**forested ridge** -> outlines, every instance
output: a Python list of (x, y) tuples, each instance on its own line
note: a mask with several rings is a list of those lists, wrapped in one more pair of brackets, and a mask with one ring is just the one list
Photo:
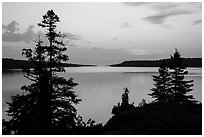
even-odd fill
[[(32, 62), (31, 62), (27, 60), (18, 60), (10, 58), (3, 58), (2, 61), (2, 68), (3, 70), (12, 69), (21, 69), (25, 67), (28, 68), (33, 68), (33, 66)], [(96, 66), (94, 65), (88, 65), (78, 64), (68, 63), (64, 63), (63, 66), (66, 67), (75, 67), (90, 66)]]
[[(163, 60), (167, 60), (168, 62), (168, 59), (163, 59), (159, 60), (137, 60), (125, 61), (121, 63), (117, 64), (113, 64), (109, 66), (113, 67), (158, 67), (160, 63)], [(185, 64), (189, 67), (202, 67), (202, 58), (185, 58), (184, 61)]]

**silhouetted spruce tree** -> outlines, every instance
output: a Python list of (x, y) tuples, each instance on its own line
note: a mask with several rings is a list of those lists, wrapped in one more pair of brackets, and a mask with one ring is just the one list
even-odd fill
[(181, 103), (191, 103), (196, 102), (192, 100), (194, 99), (192, 95), (186, 94), (193, 90), (191, 87), (193, 86), (192, 82), (194, 81), (192, 80), (184, 80), (184, 76), (189, 73), (187, 72), (189, 71), (184, 70), (188, 67), (184, 64), (184, 58), (181, 57), (179, 52), (176, 48), (175, 51), (173, 55), (170, 59), (169, 66), (171, 70), (171, 80), (172, 86), (171, 88), (173, 92), (173, 98), (174, 102)]
[(19, 134), (72, 134), (72, 130), (76, 125), (76, 110), (74, 105), (79, 103), (80, 99), (78, 99), (73, 89), (78, 83), (74, 83), (72, 78), (66, 79), (57, 75), (57, 72), (64, 72), (63, 62), (65, 62), (68, 60), (68, 56), (62, 53), (67, 50), (61, 39), (65, 37), (62, 33), (56, 31), (56, 24), (60, 21), (58, 16), (52, 10), (48, 10), (48, 11), (43, 17), (43, 21), (37, 25), (47, 29), (46, 36), (49, 42), (49, 45), (42, 45), (42, 41), (39, 39), (34, 50), (30, 49), (23, 49), (23, 53), (34, 65), (34, 69), (25, 69), (24, 71), (26, 72), (25, 77), (34, 82), (30, 85), (26, 85), (20, 88), (26, 92), (21, 95), (11, 96), (12, 102), (7, 104), (9, 105), (8, 115), (12, 118), (8, 121), (4, 121), (4, 130), (6, 133)]
[(122, 103), (120, 104), (119, 102), (117, 106), (113, 106), (112, 110), (112, 114), (116, 115), (121, 113), (122, 112), (127, 111), (135, 107), (134, 106), (133, 104), (129, 104), (129, 94), (130, 90), (129, 92), (128, 88), (124, 88), (124, 92), (121, 97), (122, 97)]
[(153, 98), (157, 98), (153, 101), (156, 102), (170, 102), (172, 97), (172, 93), (171, 84), (171, 79), (169, 69), (167, 66), (166, 62), (163, 60), (162, 60), (159, 68), (158, 69), (159, 75), (154, 75), (152, 76), (155, 83), (154, 85), (155, 87), (150, 90), (154, 91), (150, 94), (147, 95), (153, 96), (151, 97)]
[(121, 97), (122, 97), (122, 101), (121, 106), (127, 106), (129, 103), (129, 95), (128, 95), (130, 91), (129, 92), (128, 88), (124, 88), (124, 92)]

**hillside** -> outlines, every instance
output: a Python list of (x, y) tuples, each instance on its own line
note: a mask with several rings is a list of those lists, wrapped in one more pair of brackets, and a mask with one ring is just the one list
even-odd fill
[(135, 135), (193, 135), (193, 134), (197, 135), (201, 135), (202, 133), (202, 105), (200, 104), (196, 104), (189, 106), (178, 104), (149, 104), (144, 107), (137, 107), (131, 110), (112, 117), (106, 124), (104, 128), (106, 130), (105, 134), (108, 134), (117, 135), (115, 134), (124, 135), (130, 134)]
[[(121, 63), (117, 64), (113, 64), (109, 66), (113, 67), (159, 67), (159, 65), (161, 61), (162, 60), (136, 60), (134, 61), (125, 61)], [(184, 61), (185, 64), (189, 67), (202, 67), (202, 58), (185, 58)], [(167, 59), (163, 59), (167, 61), (169, 60)]]

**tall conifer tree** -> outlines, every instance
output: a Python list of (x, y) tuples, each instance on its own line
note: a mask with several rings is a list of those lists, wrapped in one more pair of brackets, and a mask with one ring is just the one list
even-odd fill
[(73, 129), (76, 124), (76, 110), (74, 105), (79, 103), (80, 99), (78, 99), (73, 89), (78, 83), (74, 83), (72, 78), (68, 79), (68, 80), (63, 77), (58, 76), (57, 72), (64, 72), (65, 70), (62, 64), (68, 60), (68, 56), (62, 53), (67, 50), (62, 40), (65, 36), (61, 33), (56, 31), (56, 24), (60, 22), (59, 17), (55, 14), (53, 10), (48, 10), (48, 12), (43, 16), (43, 20), (38, 25), (47, 30), (46, 36), (49, 42), (49, 45), (42, 45), (43, 42), (39, 39), (34, 50), (30, 49), (23, 49), (23, 55), (25, 55), (30, 62), (34, 65), (34, 69), (24, 69), (25, 73), (25, 77), (34, 82), (30, 85), (26, 85), (20, 88), (26, 92), (21, 95), (12, 96), (12, 102), (8, 103), (9, 107), (8, 114), (12, 118), (8, 121), (4, 121), (4, 131), (15, 134), (61, 134), (66, 133), (71, 134)]
[(186, 71), (187, 66), (184, 63), (184, 58), (181, 57), (179, 52), (176, 48), (173, 56), (171, 56), (170, 60), (169, 64), (170, 62), (171, 75), (172, 79), (171, 81), (172, 85), (173, 97), (174, 102), (181, 103), (190, 103), (194, 102), (193, 99), (194, 99), (192, 95), (186, 94), (193, 90), (192, 88), (193, 84), (193, 80), (185, 80), (184, 77), (187, 73), (188, 75), (188, 71)]
[(170, 81), (171, 79), (170, 75), (169, 70), (165, 61), (163, 60), (162, 60), (159, 68), (158, 69), (159, 75), (153, 75), (153, 79), (155, 83), (155, 87), (150, 90), (154, 91), (150, 94), (147, 94), (153, 97), (151, 98), (157, 98), (153, 101), (158, 102), (169, 102), (171, 101), (172, 93), (171, 89), (171, 85)]
[(187, 103), (194, 103), (196, 102), (191, 94), (187, 94), (194, 89), (192, 89), (193, 84), (193, 80), (185, 80), (184, 77), (187, 73), (188, 75), (188, 71), (186, 71), (187, 66), (184, 63), (184, 58), (181, 58), (180, 54), (176, 48), (175, 52), (171, 58), (167, 60), (163, 60), (161, 65), (159, 69), (158, 68), (159, 74), (160, 75), (153, 75), (153, 79), (155, 82), (155, 87), (151, 89), (154, 92), (148, 95), (153, 96), (151, 97), (156, 98), (155, 101), (160, 102), (170, 102), (186, 104)]

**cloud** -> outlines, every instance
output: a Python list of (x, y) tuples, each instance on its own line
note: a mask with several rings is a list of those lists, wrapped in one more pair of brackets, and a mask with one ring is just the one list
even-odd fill
[(137, 6), (135, 7), (140, 6), (147, 5), (151, 7), (156, 10), (164, 10), (176, 7), (178, 6), (178, 3), (170, 2), (123, 2), (128, 6)]
[(127, 22), (123, 22), (125, 23), (122, 23), (121, 27), (124, 28), (133, 28), (135, 26), (129, 25), (131, 24)]
[(65, 45), (72, 47), (76, 47), (79, 46), (75, 44), (71, 41), (76, 40), (80, 40), (83, 38), (79, 35), (77, 35), (69, 33), (62, 33), (66, 36), (63, 40)]
[(2, 29), (5, 30), (7, 29), (7, 25), (2, 25)]
[(149, 55), (154, 54), (158, 54), (161, 52), (155, 51), (141, 50), (129, 50), (128, 53), (132, 55)]
[(152, 23), (153, 24), (162, 24), (165, 20), (167, 18), (172, 16), (181, 15), (188, 14), (192, 13), (192, 12), (185, 10), (173, 10), (175, 11), (161, 12), (155, 15), (150, 16), (143, 18), (143, 19)]
[(82, 36), (69, 33), (63, 33), (66, 37), (64, 38), (67, 38), (71, 40), (78, 40), (82, 39)]
[(197, 8), (202, 9), (202, 2), (189, 2), (190, 5), (195, 5)]
[(24, 33), (16, 33), (7, 31), (2, 34), (2, 39), (3, 41), (12, 42), (20, 42), (22, 41), (26, 43), (30, 43), (38, 38), (39, 35), (41, 35), (41, 38), (44, 38), (41, 40), (45, 40), (45, 37), (43, 37), (44, 34), (43, 33), (39, 31), (40, 32), (36, 33), (32, 30), (34, 27), (33, 25), (30, 25)]
[(172, 2), (164, 2), (166, 3), (162, 2), (154, 2), (156, 3), (151, 3), (151, 7), (155, 10), (162, 11), (166, 10), (164, 11), (171, 9), (175, 9), (175, 8), (180, 6), (180, 4)]
[(147, 21), (153, 24), (160, 24), (164, 23), (166, 19), (170, 17), (179, 15), (190, 14), (197, 11), (198, 10), (198, 6), (201, 6), (201, 3), (197, 2), (192, 3), (186, 2), (125, 2), (126, 5), (130, 6), (134, 6), (136, 7), (142, 5), (146, 5), (157, 12), (155, 15), (149, 16), (142, 19), (146, 21)]
[(201, 3), (198, 7), (201, 9), (202, 9), (202, 5)]
[(112, 38), (113, 41), (118, 40), (118, 38), (114, 37), (116, 38)]
[(88, 42), (88, 44), (92, 42), (90, 41), (86, 41), (87, 44)]
[(71, 44), (66, 44), (67, 46), (72, 47), (76, 47), (80, 46), (74, 43), (69, 43)]
[[(13, 21), (7, 25), (2, 25), (2, 41), (13, 42), (20, 42), (22, 41), (26, 43), (29, 43), (37, 39), (40, 34), (41, 38), (41, 40), (45, 43), (43, 44), (48, 44), (47, 38), (45, 37), (45, 33), (44, 35), (41, 31), (39, 31), (36, 33), (32, 30), (34, 29), (34, 25), (32, 25), (28, 26), (28, 27), (24, 33), (17, 33), (18, 30), (19, 32), (18, 24), (19, 26), (19, 23), (15, 21)], [(66, 44), (67, 44), (71, 42), (73, 40), (80, 40), (81, 38), (81, 36), (68, 33), (62, 33), (66, 35), (65, 39), (64, 37), (65, 43)]]
[(13, 42), (18, 42), (22, 41), (22, 38), (20, 33), (15, 33), (5, 32), (7, 33), (3, 33), (2, 36), (2, 41)]
[(196, 20), (191, 24), (196, 25), (197, 25), (202, 23), (202, 20)]
[(18, 24), (19, 26), (19, 23), (15, 21), (13, 21), (7, 25), (2, 25), (3, 32), (2, 35), (2, 41), (13, 42), (20, 42), (22, 41), (26, 43), (29, 43), (35, 39), (38, 35), (43, 34), (39, 31), (38, 33), (36, 33), (33, 31), (34, 25), (32, 25), (28, 26), (28, 27), (24, 33), (17, 33), (18, 30), (19, 32)]
[(142, 5), (149, 4), (148, 2), (124, 2), (126, 5), (131, 6), (138, 6)]
[(7, 32), (14, 33), (20, 29), (17, 27), (19, 24), (18, 22), (14, 21), (13, 21), (7, 25), (2, 25), (2, 29)]

